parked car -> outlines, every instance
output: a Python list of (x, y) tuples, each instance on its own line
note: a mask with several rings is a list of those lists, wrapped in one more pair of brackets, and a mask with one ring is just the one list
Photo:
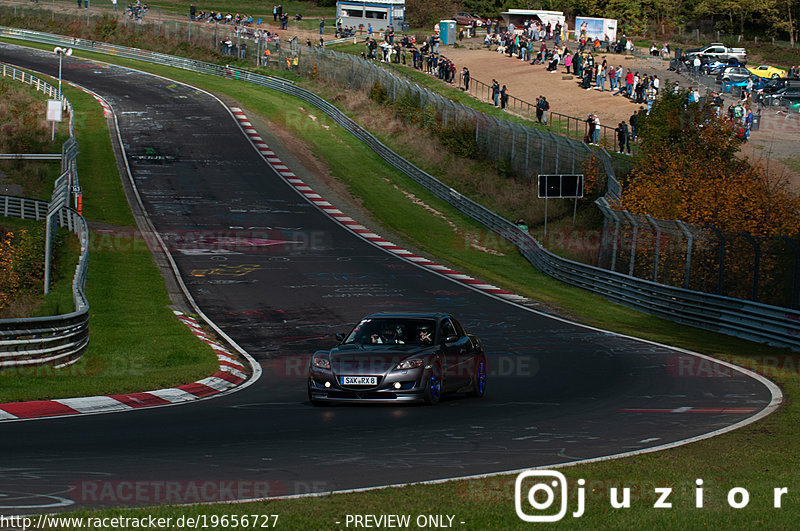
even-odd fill
[(766, 105), (775, 106), (786, 106), (796, 108), (800, 103), (800, 86), (788, 86), (764, 97), (764, 101)]
[(477, 26), (483, 26), (483, 20), (479, 17), (470, 13), (461, 12), (457, 13), (453, 16), (453, 20), (455, 20), (458, 25), (472, 25), (474, 20)]
[(717, 60), (722, 60), (735, 59), (741, 63), (746, 63), (746, 50), (743, 48), (729, 48), (721, 43), (713, 43), (703, 47), (694, 49), (686, 50), (685, 55), (689, 60), (693, 60), (695, 56), (700, 56), (701, 60), (705, 59), (710, 61)]
[(749, 69), (739, 66), (731, 66), (726, 68), (717, 76), (717, 80), (724, 83), (727, 82), (737, 82), (749, 79), (752, 75)]
[(754, 75), (759, 77), (768, 79), (773, 78), (782, 78), (787, 76), (787, 71), (773, 66), (767, 65), (763, 65), (756, 67), (748, 67), (747, 69)]
[(752, 76), (745, 79), (738, 81), (731, 81), (723, 82), (721, 88), (722, 92), (727, 93), (731, 92), (733, 87), (737, 87), (746, 88), (750, 79), (752, 78), (753, 82), (752, 90), (755, 91), (763, 89), (767, 82), (764, 78), (760, 78)]
[(701, 67), (701, 71), (708, 75), (720, 75), (727, 67), (744, 67), (744, 64), (735, 59), (728, 59), (726, 60), (714, 60), (704, 64)]
[(764, 88), (764, 94), (771, 94), (776, 92), (788, 86), (795, 86), (800, 87), (800, 80), (784, 78), (775, 78), (768, 81)]

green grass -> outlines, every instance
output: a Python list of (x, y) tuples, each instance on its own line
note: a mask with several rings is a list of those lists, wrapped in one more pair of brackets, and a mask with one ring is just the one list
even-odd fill
[[(171, 303), (161, 276), (145, 243), (141, 238), (121, 237), (105, 237), (93, 232), (90, 238), (89, 270), (86, 292), (90, 305), (90, 343), (87, 351), (78, 363), (63, 369), (49, 367), (23, 368), (0, 371), (0, 402), (133, 392), (172, 386), (197, 380), (213, 373), (218, 364), (212, 349), (192, 335), (188, 328), (177, 320), (169, 307)], [(87, 220), (119, 228), (128, 233), (134, 222), (123, 192), (102, 110), (91, 96), (66, 85), (62, 89), (76, 110), (76, 135), (80, 148), (78, 169), (84, 196), (84, 213)], [(59, 270), (64, 276), (45, 301), (40, 314), (65, 311), (71, 303), (71, 283), (77, 251), (72, 244), (59, 257)]]
[[(537, 272), (515, 252), (501, 257), (470, 250), (461, 244), (459, 235), (447, 223), (418, 206), (413, 206), (392, 184), (414, 194), (456, 223), (460, 231), (483, 231), (382, 162), (352, 138), (325, 120), (303, 119), (297, 108), (308, 104), (240, 83), (138, 63), (137, 67), (220, 92), (241, 102), (250, 114), (256, 112), (289, 128), (309, 144), (315, 156), (327, 161), (332, 173), (347, 185), (351, 194), (373, 212), (375, 219), (419, 247), (458, 268), (545, 303), (582, 322), (731, 359), (764, 371), (774, 359), (789, 360), (791, 367), (766, 373), (782, 385), (790, 400), (778, 412), (755, 425), (733, 433), (666, 452), (565, 469), (567, 476), (602, 480), (597, 486), (674, 487), (673, 509), (652, 509), (652, 493), (634, 501), (632, 509), (618, 510), (609, 509), (605, 487), (588, 497), (587, 515), (579, 520), (567, 519), (563, 525), (591, 528), (661, 527), (675, 529), (708, 527), (739, 528), (760, 524), (775, 528), (794, 528), (798, 510), (798, 480), (795, 472), (799, 460), (800, 421), (793, 398), (798, 396), (798, 355), (787, 355), (784, 351), (686, 327), (639, 313), (555, 281)], [(354, 513), (454, 514), (469, 529), (524, 528), (513, 510), (513, 478), (501, 478), (323, 497), (315, 499), (214, 506), (102, 511), (78, 514), (97, 516), (166, 516), (261, 513), (281, 515), (279, 525), (284, 528), (344, 528), (334, 522)], [(751, 494), (751, 507), (739, 511), (728, 508), (723, 494), (734, 485), (747, 488)], [(694, 478), (705, 479), (706, 509), (693, 508)], [(770, 508), (772, 487), (790, 488), (782, 510)], [(129, 66), (133, 62), (113, 60)], [(311, 110), (318, 118), (322, 113)]]

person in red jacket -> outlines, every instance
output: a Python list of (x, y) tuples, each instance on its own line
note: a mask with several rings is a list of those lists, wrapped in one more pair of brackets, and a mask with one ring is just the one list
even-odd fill
[(626, 75), (626, 90), (628, 97), (631, 97), (633, 89), (633, 84), (634, 76), (633, 72), (629, 70), (627, 74)]

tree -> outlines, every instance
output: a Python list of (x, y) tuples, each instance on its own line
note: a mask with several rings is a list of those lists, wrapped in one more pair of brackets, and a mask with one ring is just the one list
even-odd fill
[(459, 4), (453, 0), (406, 0), (405, 20), (414, 27), (425, 27), (430, 26), (441, 20), (451, 18), (459, 9)]
[(770, 177), (763, 169), (738, 156), (740, 145), (730, 124), (718, 118), (709, 104), (688, 103), (687, 92), (676, 94), (666, 93), (656, 102), (650, 115), (640, 114), (639, 134), (641, 139), (640, 154), (623, 188), (621, 201), (615, 206), (639, 214), (649, 214), (656, 218), (675, 219), (699, 225), (712, 225), (724, 231), (743, 232), (761, 236), (796, 235), (800, 227), (800, 197), (792, 193), (785, 182)]

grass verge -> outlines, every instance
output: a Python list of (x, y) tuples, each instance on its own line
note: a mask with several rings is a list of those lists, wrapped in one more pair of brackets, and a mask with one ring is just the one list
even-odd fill
[[(354, 198), (373, 211), (375, 218), (420, 248), (466, 271), (557, 308), (563, 313), (590, 324), (715, 355), (760, 370), (780, 383), (790, 400), (780, 411), (755, 425), (713, 439), (661, 453), (566, 469), (568, 477), (589, 479), (586, 515), (579, 519), (567, 518), (562, 525), (590, 528), (659, 527), (669, 528), (732, 527), (766, 524), (773, 528), (793, 528), (800, 503), (796, 494), (800, 489), (794, 470), (799, 459), (800, 419), (792, 399), (798, 395), (798, 356), (776, 349), (685, 327), (642, 314), (559, 283), (533, 270), (518, 254), (490, 255), (461, 244), (460, 232), (483, 231), (384, 164), (346, 133), (309, 117), (306, 103), (239, 83), (138, 63), (136, 67), (223, 93), (293, 132), (306, 142), (315, 156), (327, 162), (331, 174), (344, 182)], [(278, 525), (285, 528), (344, 528), (346, 514), (454, 514), (457, 525), (463, 529), (527, 528), (516, 516), (513, 503), (513, 477), (497, 478), (298, 500), (229, 505), (80, 512), (75, 516), (176, 517), (197, 515), (280, 514)], [(609, 508), (609, 487), (627, 487), (633, 490), (630, 510)], [(748, 489), (751, 499), (747, 509), (732, 509), (727, 502), (727, 491), (734, 486)], [(655, 487), (673, 487), (672, 509), (654, 509)], [(695, 477), (705, 480), (705, 508), (695, 508)], [(772, 508), (772, 488), (788, 487), (782, 509)], [(575, 507), (574, 489), (570, 489), (570, 511)], [(410, 202), (408, 194), (413, 194), (421, 202)], [(426, 206), (444, 214), (436, 217)], [(118, 61), (132, 67), (131, 61)]]
[[(130, 392), (174, 386), (208, 376), (217, 368), (217, 360), (212, 350), (193, 336), (186, 326), (177, 321), (169, 307), (171, 303), (161, 276), (144, 241), (139, 238), (106, 238), (93, 230), (90, 239), (89, 272), (86, 291), (90, 306), (90, 343), (87, 351), (78, 363), (62, 369), (47, 367), (18, 368), (0, 371), (0, 402), (32, 400)], [(84, 214), (89, 222), (130, 232), (134, 221), (123, 192), (102, 110), (91, 96), (65, 85), (63, 91), (75, 108), (76, 116), (75, 130), (81, 153), (78, 159), (79, 176), (84, 193)], [(64, 311), (71, 299), (71, 281), (73, 268), (66, 266), (68, 277), (47, 299), (40, 314)], [(69, 253), (64, 253), (64, 260), (69, 260)]]

